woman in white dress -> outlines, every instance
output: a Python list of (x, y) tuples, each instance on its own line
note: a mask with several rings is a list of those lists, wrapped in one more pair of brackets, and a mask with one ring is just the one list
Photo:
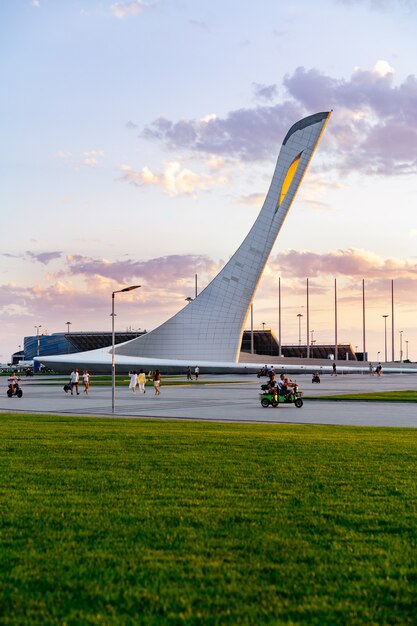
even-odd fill
[(129, 389), (131, 389), (133, 393), (136, 393), (136, 387), (138, 383), (138, 379), (137, 372), (135, 371), (131, 371), (130, 373), (129, 371), (130, 379)]

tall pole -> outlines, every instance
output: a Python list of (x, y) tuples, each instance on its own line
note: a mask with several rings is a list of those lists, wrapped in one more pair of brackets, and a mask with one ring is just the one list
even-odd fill
[(253, 320), (253, 303), (251, 303), (251, 354), (254, 354), (254, 337)]
[(40, 347), (39, 330), (42, 326), (42, 325), (33, 326), (37, 329), (37, 355), (39, 358)]
[(114, 302), (116, 293), (121, 293), (131, 291), (137, 289), (141, 287), (141, 285), (134, 285), (112, 292), (112, 311), (111, 315), (112, 319), (112, 411), (114, 414), (115, 406), (115, 388), (116, 384), (115, 369), (115, 330), (114, 319), (115, 315), (114, 310)]
[(403, 353), (402, 342), (403, 330), (401, 330), (399, 331), (400, 337), (400, 361), (402, 364), (403, 360)]
[(409, 360), (408, 345), (408, 340), (405, 341), (406, 345), (406, 358), (407, 362)]
[(115, 291), (112, 294), (112, 311), (111, 315), (112, 319), (112, 413), (114, 413), (115, 407), (115, 334), (114, 313), (114, 309)]
[(395, 331), (394, 322), (394, 280), (392, 280), (391, 283), (391, 298), (392, 318), (392, 361), (394, 364), (395, 356), (395, 350), (394, 329)]
[(335, 345), (334, 356), (336, 362), (338, 358), (338, 350), (337, 329), (337, 280), (335, 277), (334, 282), (334, 292), (335, 312)]
[(368, 360), (366, 357), (366, 339), (365, 341), (366, 332), (365, 327), (366, 329), (365, 308), (365, 282), (363, 278), (362, 285), (362, 297), (363, 319), (363, 361)]
[(301, 347), (301, 318), (304, 316), (300, 313), (298, 314), (297, 314), (299, 325), (299, 332), (298, 337), (299, 343), (299, 347)]
[(310, 348), (309, 335), (310, 337), (309, 328), (309, 280), (307, 277), (306, 282), (306, 297), (307, 315), (307, 319), (306, 338), (307, 336), (306, 343), (307, 348), (306, 353), (306, 358), (309, 359), (310, 357)]
[(195, 275), (195, 298), (197, 297), (198, 293), (198, 281), (197, 272)]
[(386, 363), (388, 359), (387, 356), (387, 317), (389, 317), (389, 315), (383, 315), (382, 317), (384, 318), (385, 326), (385, 363)]
[(280, 358), (282, 355), (282, 337), (281, 330), (282, 332), (281, 319), (281, 279), (279, 276), (279, 323), (278, 342), (279, 346), (278, 355)]

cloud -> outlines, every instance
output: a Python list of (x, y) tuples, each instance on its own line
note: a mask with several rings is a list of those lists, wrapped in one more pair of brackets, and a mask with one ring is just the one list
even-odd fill
[(62, 257), (62, 252), (56, 251), (52, 252), (34, 253), (30, 251), (26, 251), (26, 255), (32, 259), (46, 265), (51, 261)]
[(56, 154), (56, 156), (65, 163), (77, 168), (81, 165), (88, 167), (94, 167), (98, 165), (105, 154), (103, 150), (97, 148), (88, 150), (83, 153), (82, 157), (74, 158), (72, 153), (68, 151), (60, 150)]
[(234, 201), (234, 204), (240, 204), (261, 207), (265, 199), (265, 194), (259, 193), (252, 193), (252, 194), (241, 196)]
[(10, 258), (21, 259), (25, 259), (29, 258), (30, 260), (39, 262), (44, 265), (46, 265), (51, 261), (62, 257), (62, 252), (58, 251), (48, 252), (35, 253), (31, 251), (27, 251), (24, 253), (17, 254), (5, 253), (0, 256), (4, 256)]
[(127, 17), (133, 17), (138, 15), (149, 6), (140, 0), (132, 0), (128, 2), (118, 2), (112, 5), (111, 8), (112, 13), (119, 19), (123, 19)]
[(403, 260), (391, 258), (383, 259), (374, 253), (358, 249), (351, 248), (346, 250), (337, 250), (323, 254), (305, 251), (289, 250), (284, 251), (272, 259), (270, 264), (280, 271), (291, 277), (318, 277), (339, 276), (344, 276), (356, 279), (366, 277), (372, 279), (393, 279), (404, 278), (411, 279), (417, 287), (417, 265)]
[(302, 108), (293, 101), (271, 106), (256, 107), (252, 109), (241, 109), (230, 112), (225, 118), (213, 117), (196, 120), (182, 120), (174, 122), (164, 117), (159, 117), (143, 129), (142, 136), (147, 139), (163, 141), (170, 149), (187, 149), (192, 151), (238, 158), (244, 161), (250, 161), (268, 159), (276, 153), (279, 142), (293, 123), (302, 115)]
[[(185, 119), (174, 121), (161, 116), (143, 128), (141, 136), (146, 139), (163, 142), (170, 150), (189, 150), (192, 154), (201, 153), (249, 161), (269, 160), (275, 156), (280, 142), (291, 125), (301, 117), (319, 111), (334, 110), (331, 122), (331, 132), (327, 133), (320, 151), (322, 158), (327, 157), (328, 168), (344, 175), (354, 171), (372, 175), (382, 175), (413, 174), (417, 172), (417, 158), (415, 148), (417, 141), (417, 77), (411, 74), (400, 84), (395, 84), (395, 72), (386, 60), (378, 60), (371, 69), (354, 68), (350, 79), (332, 77), (314, 69), (299, 67), (291, 74), (284, 77), (283, 84), (287, 91), (287, 100), (277, 104), (268, 104), (235, 110), (222, 117), (212, 115), (198, 119)], [(271, 98), (275, 93), (275, 85), (266, 86), (258, 85), (256, 94)]]
[(98, 259), (77, 255), (71, 255), (66, 258), (68, 266), (66, 272), (70, 275), (97, 276), (114, 280), (120, 283), (128, 282), (134, 279), (139, 279), (150, 285), (168, 284), (172, 286), (182, 284), (191, 276), (197, 273), (203, 275), (212, 275), (217, 269), (217, 264), (204, 255), (172, 255), (153, 259), (146, 261), (135, 261), (130, 259), (112, 262), (105, 259)]
[(284, 82), (290, 95), (306, 108), (312, 110), (319, 110), (326, 106), (335, 108), (332, 132), (328, 140), (332, 145), (336, 159), (336, 168), (344, 173), (357, 170), (369, 174), (391, 175), (416, 173), (417, 169), (415, 146), (417, 142), (417, 112), (415, 104), (417, 97), (417, 78), (411, 74), (398, 86), (394, 84), (394, 72), (387, 62), (379, 61), (369, 70), (355, 68), (349, 80), (331, 78), (314, 69), (297, 68), (293, 75), (285, 77)]
[(100, 158), (104, 156), (104, 151), (96, 149), (95, 149), (84, 152), (84, 158), (82, 162), (85, 165), (89, 167), (95, 167), (98, 163)]
[(277, 95), (277, 87), (275, 84), (269, 85), (265, 85), (257, 83), (252, 83), (254, 91), (255, 98), (261, 100), (270, 101), (274, 99)]
[(227, 186), (228, 180), (226, 176), (220, 174), (216, 176), (209, 174), (199, 174), (187, 168), (183, 168), (179, 162), (175, 161), (166, 164), (163, 172), (155, 174), (147, 166), (143, 167), (141, 171), (134, 171), (130, 165), (124, 163), (118, 168), (122, 175), (119, 180), (123, 181), (135, 186), (140, 187), (154, 186), (161, 187), (168, 196), (173, 197), (184, 195), (195, 197), (197, 190), (206, 190), (215, 185)]

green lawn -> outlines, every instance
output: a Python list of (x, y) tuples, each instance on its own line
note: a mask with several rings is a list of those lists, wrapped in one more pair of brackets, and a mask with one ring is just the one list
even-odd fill
[(190, 422), (98, 419), (2, 414), (0, 418), (0, 490), (1, 496), (0, 623), (18, 625), (238, 624), (339, 625), (365, 624), (404, 625), (417, 623), (417, 430), (407, 429), (209, 424)]
[(401, 402), (417, 402), (417, 390), (400, 390), (398, 391), (372, 392), (368, 393), (357, 393), (334, 395), (328, 395), (309, 397), (309, 399), (320, 400), (345, 400), (378, 401)]

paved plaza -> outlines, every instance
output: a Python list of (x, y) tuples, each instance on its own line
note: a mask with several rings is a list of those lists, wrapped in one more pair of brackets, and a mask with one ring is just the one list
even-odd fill
[(374, 376), (355, 374), (334, 376), (323, 375), (320, 384), (312, 384), (310, 375), (294, 376), (305, 395), (303, 408), (299, 409), (292, 405), (281, 405), (277, 408), (261, 408), (258, 396), (260, 385), (265, 379), (258, 379), (255, 375), (249, 376), (226, 375), (222, 376), (203, 376), (202, 380), (209, 381), (215, 384), (206, 385), (164, 386), (163, 379), (160, 397), (155, 397), (153, 387), (147, 387), (147, 395), (133, 394), (129, 391), (127, 378), (125, 387), (117, 387), (115, 411), (113, 415), (111, 404), (111, 387), (95, 387), (93, 376), (89, 396), (84, 395), (80, 384), (80, 396), (63, 393), (62, 384), (52, 385), (54, 377), (22, 379), (23, 398), (7, 398), (7, 378), (0, 379), (0, 413), (6, 411), (113, 417), (202, 420), (231, 422), (317, 424), (417, 427), (417, 403), (357, 402), (309, 400), (308, 396), (312, 396), (358, 392), (412, 390), (417, 389), (417, 374)]

